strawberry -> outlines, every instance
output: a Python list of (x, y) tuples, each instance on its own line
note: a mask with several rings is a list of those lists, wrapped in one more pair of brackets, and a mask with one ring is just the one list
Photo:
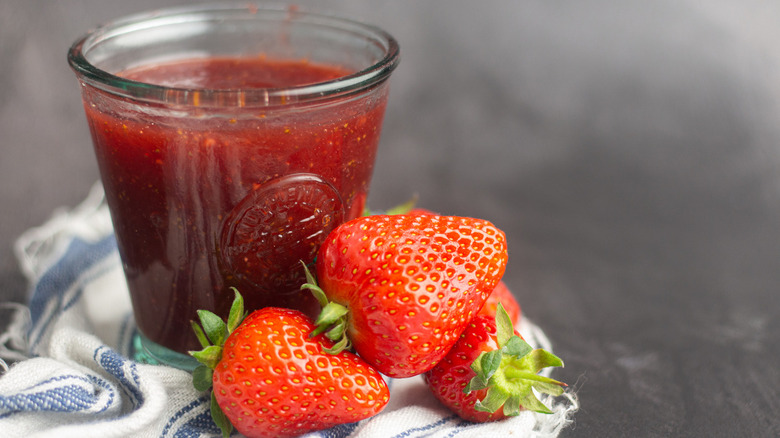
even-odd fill
[(441, 362), (423, 375), (424, 379), (432, 392), (443, 404), (465, 420), (476, 422), (493, 421), (518, 414), (523, 409), (544, 413), (552, 412), (534, 395), (532, 390), (556, 396), (562, 394), (565, 384), (537, 374), (541, 369), (552, 366), (563, 366), (563, 362), (555, 355), (542, 349), (532, 349), (513, 328), (510, 318), (500, 303), (495, 316), (479, 315), (473, 319), (458, 341)]
[(513, 295), (504, 281), (500, 281), (499, 283), (487, 299), (484, 305), (478, 314), (479, 315), (487, 315), (495, 318), (499, 302), (504, 308), (510, 316), (510, 320), (514, 323), (518, 323), (521, 316), (521, 307)]
[(324, 307), (317, 322), (319, 332), (326, 331), (329, 338), (337, 342), (334, 352), (347, 347), (350, 342), (361, 357), (384, 374), (393, 377), (407, 377), (423, 373), (435, 365), (456, 341), (468, 323), (477, 313), (504, 273), (507, 257), (505, 234), (488, 221), (479, 219), (430, 215), (375, 215), (355, 219), (339, 226), (331, 233), (320, 248), (316, 262), (316, 280), (307, 272), (309, 283), (302, 286), (311, 290)]
[(246, 437), (289, 437), (363, 419), (379, 413), (389, 400), (388, 388), (381, 375), (353, 353), (344, 351), (336, 355), (327, 354), (323, 349), (332, 347), (332, 342), (323, 336), (308, 336), (316, 327), (310, 319), (298, 310), (269, 307), (255, 311), (243, 319), (243, 300), (238, 291), (226, 324), (216, 315), (207, 311), (199, 311), (202, 328), (193, 321), (193, 327), (204, 349), (190, 354), (203, 364), (193, 372), (193, 383), (198, 390), (206, 390), (213, 385), (211, 412), (216, 424), (221, 428), (224, 436), (229, 436), (233, 426)]

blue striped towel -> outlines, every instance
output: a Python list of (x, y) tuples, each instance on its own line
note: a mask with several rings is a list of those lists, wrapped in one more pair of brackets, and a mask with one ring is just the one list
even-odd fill
[[(56, 213), (49, 222), (22, 235), (15, 246), (20, 265), (31, 284), (29, 306), (20, 306), (9, 329), (1, 336), (0, 356), (16, 361), (0, 378), (0, 435), (7, 437), (101, 437), (158, 437), (162, 438), (215, 437), (220, 435), (210, 418), (207, 395), (192, 388), (190, 373), (168, 367), (142, 364), (131, 360), (135, 326), (108, 213), (102, 197), (102, 189), (98, 184), (81, 206)], [(390, 380), (391, 401), (382, 413), (370, 419), (306, 435), (307, 438), (368, 437), (457, 437), (512, 436), (555, 437), (569, 422), (579, 405), (571, 392), (556, 400), (543, 399), (555, 411), (551, 416), (526, 412), (512, 419), (488, 424), (474, 424), (463, 421), (443, 407), (428, 391), (421, 378)], [(525, 319), (520, 328), (529, 343), (550, 349), (549, 343), (540, 329)]]

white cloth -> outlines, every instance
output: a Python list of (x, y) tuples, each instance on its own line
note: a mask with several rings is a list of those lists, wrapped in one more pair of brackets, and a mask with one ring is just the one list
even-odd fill
[[(43, 226), (30, 230), (19, 238), (16, 248), (21, 268), (30, 281), (29, 306), (18, 309), (11, 327), (1, 336), (0, 356), (17, 361), (0, 378), (0, 435), (7, 437), (111, 438), (116, 437), (218, 437), (218, 431), (210, 419), (207, 396), (192, 387), (190, 373), (169, 367), (141, 364), (131, 360), (135, 326), (108, 213), (102, 197), (102, 189), (98, 184), (81, 206), (72, 210), (58, 212)], [(475, 424), (462, 421), (441, 405), (428, 391), (420, 377), (390, 380), (391, 400), (383, 412), (370, 419), (306, 435), (310, 438), (427, 437), (457, 436), (462, 437), (504, 436), (553, 437), (569, 424), (579, 404), (571, 391), (556, 400), (542, 398), (555, 413), (548, 415), (526, 412), (505, 421), (483, 424)], [(525, 318), (520, 330), (530, 343), (549, 349), (550, 345), (541, 330)]]

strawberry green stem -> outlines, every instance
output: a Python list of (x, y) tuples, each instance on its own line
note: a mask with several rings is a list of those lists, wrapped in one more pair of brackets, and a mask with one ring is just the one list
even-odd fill
[(346, 332), (348, 325), (347, 316), (348, 312), (348, 308), (338, 303), (329, 301), (325, 293), (318, 285), (315, 278), (306, 265), (302, 262), (304, 269), (307, 282), (301, 286), (301, 289), (308, 289), (318, 301), (322, 308), (321, 312), (315, 321), (317, 328), (310, 333), (309, 337), (314, 337), (322, 333), (326, 333), (326, 337), (335, 343), (332, 347), (325, 347), (324, 351), (330, 354), (337, 354), (352, 347)]
[[(207, 391), (211, 389), (213, 372), (222, 357), (223, 345), (228, 336), (238, 327), (246, 315), (243, 298), (237, 289), (233, 288), (235, 296), (226, 322), (212, 312), (201, 310), (197, 311), (200, 323), (191, 320), (191, 326), (202, 347), (201, 351), (191, 351), (188, 353), (202, 364), (193, 371), (193, 385), (197, 391)], [(233, 427), (219, 406), (212, 391), (210, 409), (212, 418), (221, 431), (223, 438), (230, 437)]]
[(481, 353), (471, 366), (476, 375), (464, 389), (464, 393), (487, 388), (486, 396), (474, 406), (475, 410), (487, 412), (495, 412), (503, 406), (503, 413), (508, 416), (516, 415), (523, 409), (544, 413), (552, 413), (535, 395), (534, 391), (555, 396), (561, 395), (566, 384), (538, 374), (540, 370), (549, 367), (562, 367), (563, 363), (560, 358), (543, 349), (534, 349), (517, 335), (507, 335), (513, 332), (510, 319), (504, 308), (500, 304), (496, 316), (497, 334), (500, 349)]

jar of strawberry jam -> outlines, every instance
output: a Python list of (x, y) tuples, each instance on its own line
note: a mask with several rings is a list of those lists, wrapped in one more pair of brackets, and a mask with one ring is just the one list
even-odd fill
[(232, 286), (240, 290), (249, 309), (274, 305), (315, 312), (316, 302), (299, 287), (304, 281), (301, 262), (310, 263), (320, 243), (334, 226), (362, 214), (373, 169), (388, 93), (388, 79), (398, 62), (399, 48), (393, 37), (378, 28), (352, 21), (289, 9), (280, 10), (251, 6), (212, 6), (162, 10), (121, 19), (91, 31), (74, 43), (67, 57), (81, 85), (84, 107), (139, 331), (139, 358), (187, 368), (194, 364), (185, 353), (199, 346), (190, 326), (198, 308), (225, 315), (233, 298)]

